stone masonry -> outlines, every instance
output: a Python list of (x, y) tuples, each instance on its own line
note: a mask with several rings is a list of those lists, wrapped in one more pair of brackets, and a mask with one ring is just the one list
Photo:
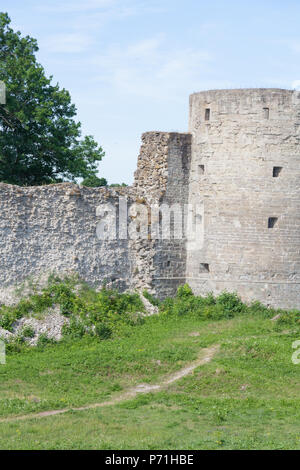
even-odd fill
[[(122, 290), (146, 288), (161, 298), (174, 294), (179, 285), (188, 282), (196, 294), (218, 293), (224, 290), (237, 291), (245, 301), (259, 300), (266, 304), (279, 307), (300, 309), (300, 94), (294, 91), (277, 89), (250, 89), (246, 90), (220, 90), (197, 93), (190, 96), (190, 117), (189, 134), (150, 132), (144, 134), (133, 186), (126, 188), (88, 188), (69, 183), (37, 187), (22, 187), (0, 184), (0, 251), (1, 255), (0, 278), (0, 300), (4, 301), (11, 290), (28, 278), (38, 279), (54, 272), (61, 274), (75, 273), (95, 287), (105, 282)], [(153, 215), (153, 206), (192, 208), (191, 217), (200, 220), (203, 236), (201, 240), (193, 238), (186, 223), (187, 211), (181, 219), (174, 218), (170, 210), (171, 238), (152, 237), (154, 222), (161, 230), (161, 214)], [(97, 208), (107, 204), (115, 215), (116, 238), (100, 240), (97, 236), (97, 225), (108, 215)], [(125, 220), (135, 237), (125, 237), (120, 227), (125, 221), (119, 218), (120, 200), (127, 201), (129, 210)], [(146, 218), (146, 234), (141, 235), (139, 221)], [(172, 229), (182, 229), (184, 236), (176, 238)], [(195, 207), (202, 208), (201, 216), (197, 215)]]

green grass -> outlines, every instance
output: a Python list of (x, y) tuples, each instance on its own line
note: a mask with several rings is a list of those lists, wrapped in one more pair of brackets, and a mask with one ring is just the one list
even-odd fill
[[(0, 322), (11, 329), (16, 318), (29, 315), (42, 316), (49, 306), (58, 305), (71, 322), (60, 343), (51, 343), (43, 336), (36, 348), (27, 347), (22, 337), (8, 346), (7, 365), (0, 365), (0, 421), (28, 414), (29, 420), (0, 422), (0, 449), (300, 449), (300, 404), (299, 391), (300, 366), (292, 363), (292, 343), (300, 338), (299, 311), (284, 312), (266, 308), (258, 303), (246, 307), (236, 295), (225, 292), (216, 298), (209, 294), (206, 298), (193, 296), (188, 285), (180, 287), (177, 296), (161, 303), (145, 292), (146, 297), (160, 308), (160, 315), (142, 320), (137, 313), (144, 308), (137, 294), (122, 294), (104, 289), (98, 293), (85, 286), (76, 291), (74, 282), (55, 279), (41, 292), (34, 294), (13, 307), (0, 307)], [(70, 411), (65, 414), (37, 419), (31, 414), (56, 409), (75, 408), (112, 399), (141, 383), (158, 384), (167, 376), (198, 358), (202, 349), (217, 344), (221, 347), (211, 362), (197, 368), (191, 374), (156, 393), (140, 394), (136, 398), (100, 408), (81, 411)], [(275, 322), (270, 320), (278, 313), (282, 316)]]
[[(292, 342), (300, 337), (299, 327), (275, 324), (268, 319), (253, 315), (213, 321), (199, 319), (188, 316), (160, 316), (149, 319), (123, 337), (102, 341), (90, 337), (48, 346), (42, 350), (36, 349), (10, 354), (6, 366), (0, 366), (0, 413), (2, 417), (104, 401), (138, 383), (158, 383), (163, 376), (182, 367), (196, 358), (203, 347), (218, 343), (222, 347), (212, 362), (196, 369), (193, 374), (174, 383), (165, 390), (155, 394), (146, 394), (114, 406), (79, 412), (70, 412), (65, 415), (17, 422), (0, 423), (0, 449), (243, 449), (300, 449), (300, 410), (299, 387), (300, 367), (291, 363)], [(189, 336), (198, 331), (200, 336)]]
[(299, 423), (300, 415), (299, 407), (295, 409), (292, 404), (275, 401), (259, 401), (253, 402), (247, 399), (231, 401), (210, 399), (194, 401), (169, 393), (161, 393), (156, 395), (150, 395), (123, 405), (81, 412), (74, 412), (58, 417), (51, 417), (36, 421), (9, 424), (2, 428), (1, 448), (10, 449), (154, 449), (272, 449), (300, 449)]

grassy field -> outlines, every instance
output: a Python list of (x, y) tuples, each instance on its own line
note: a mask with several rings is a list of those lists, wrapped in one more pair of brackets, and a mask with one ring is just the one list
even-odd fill
[(183, 314), (161, 315), (145, 319), (144, 324), (129, 328), (109, 339), (100, 341), (97, 337), (86, 336), (78, 339), (70, 337), (58, 344), (9, 353), (6, 365), (0, 366), (0, 420), (47, 410), (86, 405), (107, 400), (126, 392), (130, 387), (143, 383), (158, 384), (169, 374), (180, 369), (196, 359), (203, 348), (216, 344), (221, 348), (210, 363), (200, 366), (184, 378), (155, 393), (147, 393), (111, 406), (82, 411), (70, 411), (65, 414), (37, 419), (29, 416), (27, 420), (0, 422), (0, 449), (300, 449), (300, 366), (292, 363), (292, 343), (300, 337), (300, 331), (298, 322), (274, 322), (266, 315), (238, 313), (232, 318), (208, 319), (187, 313)]

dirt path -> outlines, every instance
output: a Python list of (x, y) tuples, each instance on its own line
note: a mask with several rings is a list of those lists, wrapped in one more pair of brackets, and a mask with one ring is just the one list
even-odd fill
[(160, 384), (153, 385), (145, 384), (141, 384), (114, 398), (108, 401), (97, 403), (75, 408), (67, 408), (36, 413), (0, 419), (0, 423), (19, 421), (35, 419), (52, 416), (60, 415), (72, 411), (82, 411), (97, 408), (113, 405), (136, 397), (139, 394), (159, 391), (169, 385), (190, 374), (194, 369), (211, 361), (213, 357), (219, 350), (219, 345), (214, 345), (210, 347), (203, 349), (199, 358), (184, 368), (164, 378)]

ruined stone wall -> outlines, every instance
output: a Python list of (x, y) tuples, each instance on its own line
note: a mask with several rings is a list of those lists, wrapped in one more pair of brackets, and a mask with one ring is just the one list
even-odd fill
[[(111, 286), (121, 289), (142, 289), (146, 288), (155, 293), (160, 292), (160, 281), (152, 283), (154, 278), (165, 276), (164, 269), (168, 260), (174, 258), (173, 267), (181, 276), (185, 276), (184, 241), (158, 245), (150, 236), (151, 227), (150, 210), (151, 204), (158, 203), (167, 197), (169, 201), (178, 196), (183, 197), (179, 189), (184, 180), (183, 160), (188, 144), (185, 135), (153, 132), (142, 135), (142, 145), (133, 187), (121, 188), (88, 188), (69, 183), (35, 187), (20, 187), (0, 183), (0, 253), (1, 257), (0, 274), (0, 301), (5, 298), (11, 287), (19, 285), (29, 278), (34, 279), (47, 278), (50, 273), (65, 274), (77, 273), (80, 278), (97, 287), (105, 281)], [(99, 239), (96, 231), (99, 223), (108, 220), (106, 210), (97, 214), (97, 207), (103, 207), (107, 204), (116, 209), (116, 238)], [(119, 203), (126, 200), (128, 212), (125, 217), (125, 229), (131, 228), (131, 233), (120, 237)], [(138, 227), (139, 213), (144, 207), (149, 215), (147, 237), (142, 237)], [(172, 294), (175, 288), (172, 284), (167, 293)], [(136, 239), (132, 234), (135, 230), (136, 223)]]
[(1, 256), (0, 279), (0, 295), (4, 295), (7, 287), (18, 285), (28, 278), (38, 279), (54, 272), (61, 274), (76, 272), (83, 279), (96, 286), (101, 284), (104, 279), (123, 289), (131, 286), (131, 260), (129, 255), (128, 240), (99, 240), (96, 234), (96, 230), (99, 218), (96, 214), (97, 206), (108, 203), (117, 206), (119, 194), (128, 193), (121, 189), (117, 191), (111, 189), (101, 188), (96, 189), (79, 187), (73, 184), (66, 183), (54, 185), (24, 188), (0, 183), (0, 252)]
[[(141, 287), (145, 287), (161, 298), (172, 295), (176, 292), (178, 285), (185, 282), (186, 258), (186, 248), (184, 228), (182, 218), (182, 237), (174, 239), (174, 231), (176, 220), (171, 225), (171, 238), (164, 239), (160, 230), (160, 239), (155, 239), (151, 231), (151, 222), (161, 223), (160, 218), (156, 219), (151, 208), (155, 204), (161, 207), (165, 205), (171, 209), (173, 205), (180, 204), (181, 209), (188, 201), (188, 184), (191, 154), (191, 138), (190, 134), (150, 132), (142, 136), (142, 146), (138, 161), (138, 169), (135, 174), (135, 186), (138, 196), (138, 201), (145, 202), (149, 210), (149, 235), (148, 240), (137, 240), (131, 243), (134, 247), (138, 268), (134, 273), (134, 285)], [(170, 212), (170, 220), (172, 223), (172, 216)]]
[(170, 133), (169, 137), (167, 161), (168, 176), (165, 194), (160, 198), (159, 202), (161, 209), (164, 205), (170, 209), (170, 216), (166, 221), (170, 220), (170, 238), (162, 232), (162, 239), (156, 241), (155, 246), (154, 266), (153, 281), (152, 282), (155, 293), (160, 298), (164, 298), (175, 294), (178, 286), (185, 283), (186, 273), (186, 254), (185, 211), (185, 207), (188, 202), (189, 191), (188, 189), (191, 158), (191, 134), (184, 134)]
[[(300, 106), (299, 93), (287, 90), (269, 89), (223, 90), (198, 93), (190, 96), (190, 131), (193, 137), (189, 202), (200, 204), (204, 200), (204, 243), (188, 247), (187, 266), (187, 280), (198, 294), (212, 291), (216, 293), (225, 289), (239, 292), (245, 300), (259, 300), (266, 304), (284, 307), (300, 308), (300, 126)], [(274, 223), (270, 218), (278, 219), (273, 228), (267, 228)]]
[[(188, 282), (196, 293), (236, 291), (247, 301), (258, 300), (277, 307), (300, 308), (300, 94), (292, 91), (273, 89), (256, 89), (252, 90), (222, 90), (197, 93), (190, 97), (190, 134), (152, 132), (144, 133), (133, 187), (124, 188), (85, 188), (69, 183), (38, 187), (21, 188), (0, 183), (0, 303), (6, 290), (29, 278), (44, 277), (53, 272), (60, 274), (75, 272), (89, 283), (99, 287), (105, 280), (112, 286), (122, 289), (147, 289), (161, 298), (175, 293), (178, 285)], [(181, 219), (171, 219), (171, 238), (153, 238), (153, 225), (162, 223), (158, 212), (154, 218), (151, 207), (180, 205), (183, 216), (186, 204), (194, 209), (192, 220), (200, 222), (201, 230), (193, 238), (190, 230), (175, 238), (173, 230), (186, 227)], [(109, 203), (116, 211), (117, 238), (99, 240), (95, 229), (104, 216), (96, 213), (97, 207)], [(128, 212), (125, 219), (137, 237), (119, 237), (120, 222), (118, 215), (120, 197), (127, 199)], [(140, 220), (142, 212), (146, 218), (146, 234), (141, 233)]]

